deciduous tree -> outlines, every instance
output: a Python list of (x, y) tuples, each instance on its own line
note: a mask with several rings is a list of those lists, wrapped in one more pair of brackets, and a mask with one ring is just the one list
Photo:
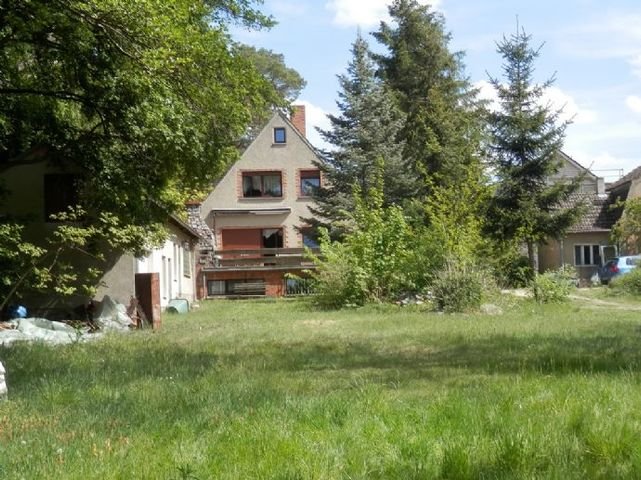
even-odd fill
[(83, 175), (81, 200), (89, 215), (105, 211), (113, 213), (126, 225), (148, 226), (160, 222), (183, 201), (182, 192), (208, 184), (237, 155), (236, 144), (254, 114), (270, 105), (287, 103), (257, 71), (249, 59), (232, 49), (226, 26), (234, 22), (258, 28), (271, 25), (272, 20), (259, 13), (253, 0), (132, 0), (5, 0), (0, 7), (0, 170), (19, 164), (44, 160)]

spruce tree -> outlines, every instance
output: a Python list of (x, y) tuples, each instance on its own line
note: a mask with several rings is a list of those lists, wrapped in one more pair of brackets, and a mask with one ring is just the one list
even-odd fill
[(447, 48), (451, 36), (444, 31), (444, 19), (440, 14), (414, 0), (395, 0), (389, 8), (392, 23), (382, 23), (380, 29), (374, 33), (375, 38), (389, 50), (387, 54), (373, 56), (380, 67), (380, 72), (386, 83), (395, 93), (405, 117), (400, 137), (404, 141), (403, 156), (414, 167), (416, 172), (428, 180), (422, 192), (428, 194), (428, 184), (445, 185), (456, 185), (469, 180), (468, 169), (473, 168), (481, 179), (480, 157), (479, 153), (483, 130), (482, 109), (476, 94), (464, 74), (461, 53), (453, 53)]
[(497, 78), (489, 77), (499, 99), (499, 109), (490, 115), (491, 141), (490, 145), (496, 182), (496, 191), (490, 202), (489, 215), (489, 230), (500, 240), (527, 243), (529, 261), (532, 268), (536, 268), (535, 245), (550, 237), (557, 237), (570, 227), (581, 212), (582, 204), (563, 210), (558, 206), (578, 188), (578, 183), (549, 182), (561, 165), (557, 155), (562, 146), (568, 122), (560, 119), (561, 111), (542, 101), (545, 91), (555, 80), (553, 76), (542, 83), (534, 83), (534, 62), (539, 56), (541, 48), (534, 48), (530, 45), (531, 37), (521, 30), (498, 43), (498, 52), (503, 58), (504, 82)]
[[(374, 186), (376, 174), (375, 164), (380, 161), (383, 165), (383, 205), (400, 204), (415, 193), (416, 183), (402, 157), (402, 146), (396, 141), (402, 122), (402, 115), (386, 87), (377, 79), (368, 44), (359, 32), (352, 48), (352, 58), (345, 73), (338, 76), (340, 87), (338, 105), (340, 115), (328, 115), (332, 128), (319, 131), (323, 139), (335, 148), (325, 152), (323, 161), (318, 164), (324, 175), (323, 187), (316, 193), (316, 206), (312, 211), (326, 221), (326, 225), (337, 237), (343, 233), (345, 226), (344, 221), (354, 209), (355, 201), (353, 193), (355, 185), (364, 197)], [(318, 225), (318, 220), (306, 219), (310, 223)]]

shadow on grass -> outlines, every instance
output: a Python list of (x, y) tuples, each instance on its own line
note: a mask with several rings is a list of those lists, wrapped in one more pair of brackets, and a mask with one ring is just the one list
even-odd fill
[(483, 373), (535, 373), (550, 374), (638, 372), (641, 368), (641, 332), (633, 326), (624, 328), (620, 327), (610, 335), (573, 336), (535, 335), (524, 336), (494, 335), (471, 340), (457, 336), (447, 340), (440, 339), (438, 344), (421, 343), (398, 345), (389, 339), (385, 342), (363, 339), (351, 341), (324, 338), (317, 341), (287, 343), (283, 342), (250, 343), (232, 352), (227, 349), (218, 354), (216, 345), (189, 348), (166, 342), (147, 344), (140, 342), (132, 344), (122, 342), (60, 347), (48, 347), (41, 345), (18, 345), (0, 352), (16, 389), (44, 379), (67, 376), (105, 379), (116, 384), (123, 384), (143, 378), (167, 378), (171, 376), (195, 379), (210, 372), (212, 368), (240, 367), (250, 371), (306, 371), (363, 369), (423, 371), (445, 368), (467, 369)]
[(330, 372), (334, 370), (364, 370), (383, 373), (387, 371), (403, 373), (403, 377), (432, 379), (448, 374), (443, 372), (450, 369), (466, 370), (475, 374), (533, 374), (554, 375), (637, 372), (641, 371), (641, 338), (636, 334), (632, 336), (604, 336), (564, 338), (538, 336), (522, 338), (517, 338), (498, 335), (475, 341), (454, 343), (437, 347), (418, 345), (414, 348), (398, 350), (388, 345), (375, 345), (370, 343), (354, 342), (340, 346), (333, 344), (318, 345), (280, 344), (258, 354), (237, 354), (224, 358), (227, 363), (264, 364), (266, 369), (296, 372)]

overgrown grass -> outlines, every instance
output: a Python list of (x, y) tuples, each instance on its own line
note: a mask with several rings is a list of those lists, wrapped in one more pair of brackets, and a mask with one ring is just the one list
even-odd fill
[(302, 301), (207, 302), (196, 314), (165, 317), (161, 332), (138, 332), (93, 343), (54, 348), (32, 344), (0, 349), (0, 357), (8, 371), (10, 400), (0, 404), (0, 479), (272, 479), (591, 478), (641, 478), (641, 321), (638, 312), (592, 310), (577, 304), (540, 306), (528, 301), (501, 316), (431, 314), (410, 309), (374, 307), (338, 312), (315, 312)]

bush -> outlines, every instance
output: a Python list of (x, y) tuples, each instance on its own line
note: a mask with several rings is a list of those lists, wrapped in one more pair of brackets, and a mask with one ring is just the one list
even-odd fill
[(610, 287), (615, 293), (619, 293), (633, 295), (641, 295), (641, 268), (635, 268), (630, 272), (612, 279), (609, 284)]
[(531, 291), (534, 298), (538, 303), (559, 303), (567, 300), (568, 296), (576, 286), (576, 273), (572, 267), (563, 267), (554, 271), (549, 271), (542, 274), (536, 274), (531, 283)]
[(498, 255), (495, 260), (491, 262), (494, 271), (494, 275), (498, 284), (502, 287), (511, 288), (522, 288), (528, 286), (534, 279), (534, 271), (530, 265), (528, 257), (523, 255), (518, 252), (508, 250), (501, 255)]
[(359, 266), (355, 265), (353, 256), (346, 246), (337, 242), (330, 242), (324, 231), (321, 241), (321, 250), (322, 260), (318, 257), (312, 257), (317, 266), (315, 271), (310, 272), (314, 289), (313, 303), (323, 309), (337, 309), (347, 306), (356, 306), (363, 305), (367, 298), (367, 275)]
[(434, 302), (438, 310), (448, 313), (476, 311), (480, 308), (482, 300), (484, 288), (484, 276), (481, 271), (476, 268), (468, 266), (463, 266), (450, 263), (441, 274), (436, 277), (431, 286), (431, 290)]

